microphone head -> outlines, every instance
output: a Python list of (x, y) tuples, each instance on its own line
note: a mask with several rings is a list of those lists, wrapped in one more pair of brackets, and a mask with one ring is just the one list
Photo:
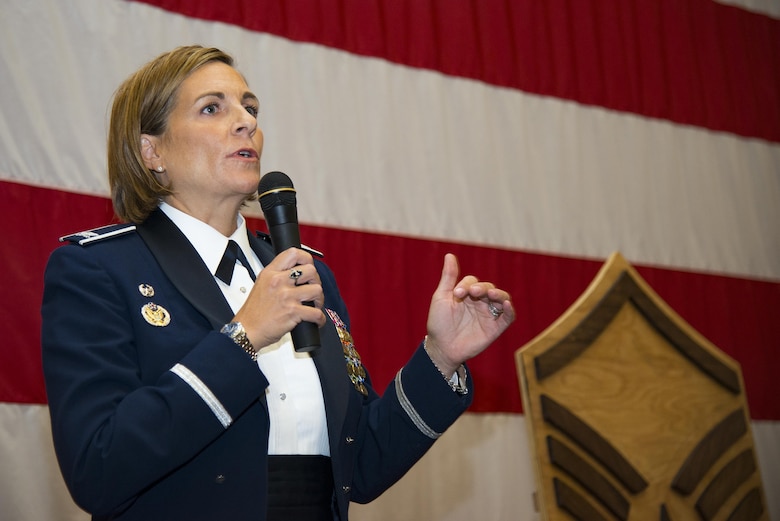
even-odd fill
[(259, 201), (263, 212), (280, 205), (296, 205), (296, 191), (290, 178), (282, 172), (278, 171), (266, 173), (261, 179), (258, 186)]

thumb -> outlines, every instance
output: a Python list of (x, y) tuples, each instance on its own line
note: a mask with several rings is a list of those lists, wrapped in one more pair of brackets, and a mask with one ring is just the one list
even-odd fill
[(450, 253), (447, 253), (444, 258), (444, 262), (440, 280), (437, 288), (437, 292), (444, 292), (451, 293), (456, 284), (459, 272), (459, 268), (457, 259), (455, 255)]

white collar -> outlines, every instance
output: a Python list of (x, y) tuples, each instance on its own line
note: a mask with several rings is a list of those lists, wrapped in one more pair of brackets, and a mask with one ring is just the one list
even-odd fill
[(258, 274), (262, 266), (250, 245), (248, 238), (245, 220), (241, 214), (237, 215), (237, 228), (229, 238), (225, 236), (214, 228), (200, 220), (175, 208), (167, 203), (161, 202), (159, 207), (183, 233), (196, 250), (212, 274), (216, 272), (229, 240), (234, 240), (241, 248), (247, 257), (254, 272)]

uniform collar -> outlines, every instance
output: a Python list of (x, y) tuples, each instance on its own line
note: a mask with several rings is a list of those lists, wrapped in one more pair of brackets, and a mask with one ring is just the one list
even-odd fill
[(241, 214), (237, 214), (236, 229), (230, 237), (225, 236), (214, 228), (200, 220), (175, 208), (167, 203), (162, 202), (159, 207), (173, 223), (177, 226), (190, 242), (206, 265), (211, 273), (215, 273), (225, 251), (229, 240), (234, 240), (241, 248), (247, 257), (254, 272), (258, 273), (262, 269), (262, 265), (250, 245), (247, 232), (245, 219)]

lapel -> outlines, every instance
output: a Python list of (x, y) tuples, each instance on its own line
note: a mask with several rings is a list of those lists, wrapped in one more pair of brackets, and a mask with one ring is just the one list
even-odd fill
[[(163, 271), (187, 300), (210, 321), (216, 330), (232, 319), (233, 313), (213, 277), (190, 242), (160, 209), (156, 209), (142, 224), (137, 226), (137, 233), (147, 245)], [(328, 432), (332, 447), (337, 447), (349, 399), (351, 384), (346, 375), (343, 349), (334, 324), (329, 317), (325, 326), (320, 329), (322, 348), (311, 354), (320, 378), (327, 414)], [(275, 255), (273, 248), (269, 243), (249, 233), (250, 245), (264, 266), (270, 263)]]
[[(335, 326), (326, 313), (327, 322), (320, 330), (321, 349), (314, 351), (311, 355), (317, 369), (326, 406), (327, 425), (332, 455), (339, 442), (349, 400), (351, 385), (346, 372), (343, 348)], [(264, 234), (256, 236), (249, 232), (249, 241), (252, 248), (264, 266), (269, 264), (275, 256), (275, 250)]]
[(275, 258), (275, 253), (271, 244), (258, 236), (254, 235), (247, 229), (247, 232), (250, 246), (258, 257), (263, 266), (267, 265)]
[(351, 383), (347, 375), (342, 345), (334, 324), (328, 316), (325, 326), (320, 328), (321, 348), (311, 354), (318, 372), (321, 384), (326, 410), (327, 425), (332, 455), (336, 455), (335, 450), (341, 446), (340, 439), (349, 401)]
[[(335, 326), (326, 313), (327, 322), (320, 330), (321, 347), (311, 354), (319, 376), (325, 404), (328, 432), (333, 455), (334, 447), (339, 447), (338, 443), (346, 414), (350, 396), (351, 382), (347, 376), (343, 348)], [(271, 262), (275, 256), (275, 251), (266, 234), (253, 235), (249, 233), (249, 241), (251, 246), (264, 266)]]
[(163, 271), (186, 299), (217, 329), (231, 320), (234, 314), (215, 281), (212, 274), (205, 265), (195, 249), (184, 235), (161, 210), (155, 209), (142, 224), (137, 226), (137, 232), (149, 248)]

